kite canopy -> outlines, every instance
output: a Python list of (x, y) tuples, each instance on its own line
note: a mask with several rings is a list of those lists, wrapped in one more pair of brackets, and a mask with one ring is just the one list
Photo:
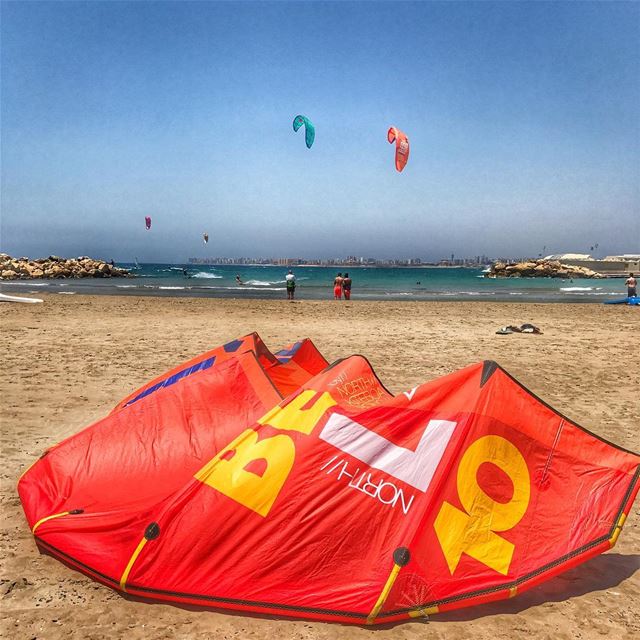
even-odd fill
[(151, 222), (152, 224), (151, 217), (149, 216), (145, 216), (145, 225), (147, 230), (150, 230), (151, 228)]
[(392, 126), (388, 131), (388, 142), (391, 143), (396, 142), (395, 165), (397, 171), (401, 172), (406, 165), (409, 157), (409, 142), (407, 136), (402, 131)]
[(209, 236), (208, 233), (203, 233), (203, 240), (205, 244), (207, 244), (209, 240)]
[(38, 546), (99, 581), (135, 596), (205, 606), (354, 623), (386, 623), (509, 597), (614, 546), (639, 487), (640, 458), (589, 433), (545, 404), (493, 362), (479, 363), (392, 397), (363, 356), (351, 356), (329, 366), (310, 340), (299, 341), (273, 355), (255, 333), (212, 350), (155, 379), (120, 402), (110, 415), (47, 451), (22, 477), (17, 488)]
[(313, 144), (315, 137), (315, 127), (307, 117), (302, 115), (297, 115), (293, 121), (293, 128), (294, 132), (297, 132), (303, 124), (305, 128), (305, 141), (307, 148), (311, 148)]

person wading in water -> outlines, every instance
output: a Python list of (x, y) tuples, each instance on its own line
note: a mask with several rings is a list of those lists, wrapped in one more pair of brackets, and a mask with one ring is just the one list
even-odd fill
[(345, 300), (350, 300), (352, 281), (348, 273), (345, 273), (342, 282), (342, 287), (344, 295)]
[(342, 292), (343, 278), (341, 273), (338, 273), (334, 281), (334, 299), (339, 301), (342, 297)]
[(290, 269), (285, 278), (286, 282), (287, 296), (288, 300), (293, 301), (295, 292), (296, 283), (295, 276)]

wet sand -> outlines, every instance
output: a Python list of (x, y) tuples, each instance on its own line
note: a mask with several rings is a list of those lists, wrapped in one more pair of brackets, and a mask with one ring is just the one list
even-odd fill
[[(44, 294), (42, 305), (0, 304), (0, 416), (2, 457), (0, 502), (2, 506), (0, 598), (0, 635), (9, 638), (71, 639), (214, 638), (385, 639), (434, 638), (488, 640), (526, 636), (554, 639), (615, 637), (629, 640), (640, 637), (640, 519), (637, 501), (614, 550), (510, 600), (383, 628), (369, 629), (335, 624), (232, 614), (130, 600), (38, 552), (24, 518), (15, 487), (16, 479), (46, 448), (106, 414), (118, 400), (154, 376), (199, 353), (254, 330), (274, 350), (300, 337), (311, 337), (329, 361), (357, 352), (367, 356), (385, 385), (395, 394), (479, 360), (494, 359), (535, 393), (586, 428), (626, 448), (640, 450), (639, 340), (640, 310), (624, 306), (463, 302), (330, 302), (118, 297)], [(541, 327), (545, 335), (495, 335), (499, 326), (529, 322)]]

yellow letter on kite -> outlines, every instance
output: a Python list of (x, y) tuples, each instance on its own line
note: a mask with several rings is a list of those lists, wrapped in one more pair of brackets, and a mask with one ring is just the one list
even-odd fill
[[(320, 419), (329, 408), (337, 404), (328, 392), (324, 392), (320, 395), (315, 390), (305, 390), (296, 397), (284, 407), (277, 406), (257, 421), (261, 424), (266, 424), (278, 429), (298, 431), (305, 434), (310, 434)], [(314, 397), (318, 397), (316, 401), (309, 409), (303, 409)]]
[[(258, 433), (252, 430), (247, 430), (220, 452), (195, 475), (197, 479), (210, 486), (237, 502), (263, 516), (268, 514), (293, 466), (295, 455), (295, 446), (291, 438), (285, 435), (278, 435), (258, 441)], [(261, 476), (246, 470), (247, 465), (258, 460), (263, 460), (266, 466)]]
[[(478, 439), (467, 449), (460, 462), (457, 477), (457, 491), (465, 512), (445, 501), (433, 524), (452, 576), (458, 565), (463, 552), (504, 575), (508, 573), (514, 550), (514, 545), (495, 533), (511, 529), (522, 519), (528, 507), (530, 496), (530, 478), (526, 463), (521, 453), (511, 442), (499, 436), (490, 435)], [(513, 496), (509, 502), (503, 503), (494, 500), (478, 485), (477, 472), (482, 463), (492, 463), (501, 469), (510, 479), (513, 485)]]

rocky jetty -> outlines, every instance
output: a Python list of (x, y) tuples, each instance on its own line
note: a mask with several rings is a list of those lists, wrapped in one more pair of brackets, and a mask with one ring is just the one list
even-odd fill
[(573, 266), (552, 260), (537, 260), (531, 261), (509, 264), (502, 262), (496, 262), (491, 265), (490, 271), (485, 274), (485, 277), (493, 278), (512, 277), (523, 277), (527, 278), (538, 277), (561, 278), (565, 279), (580, 278), (601, 278), (606, 277), (601, 274), (585, 267)]
[(69, 259), (53, 256), (32, 260), (25, 257), (15, 258), (1, 252), (0, 257), (0, 280), (9, 280), (49, 278), (99, 278), (122, 277), (135, 277), (127, 270), (113, 266), (109, 263), (83, 256)]

